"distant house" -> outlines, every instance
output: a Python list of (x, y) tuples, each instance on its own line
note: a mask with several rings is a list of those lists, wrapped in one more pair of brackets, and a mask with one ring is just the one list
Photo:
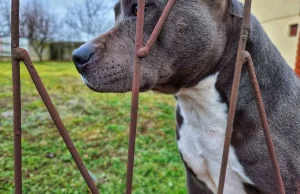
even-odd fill
[(70, 60), (72, 59), (72, 52), (84, 43), (85, 42), (80, 42), (62, 41), (57, 41), (49, 43), (50, 60), (57, 60), (61, 61)]
[[(7, 37), (0, 37), (0, 60), (3, 59), (7, 59), (11, 58), (11, 37), (9, 36), (5, 36)], [(29, 40), (26, 38), (20, 38), (20, 47), (25, 48), (27, 51), (29, 48)]]
[(264, 29), (272, 41), (277, 47), (290, 66), (295, 69), (300, 76), (300, 35), (299, 31), (300, 25), (300, 0), (261, 0), (259, 1), (253, 1), (252, 6), (252, 11), (258, 19), (262, 25)]
[[(80, 42), (65, 42), (61, 41), (57, 42), (48, 42), (42, 54), (43, 56), (43, 60), (71, 60), (71, 57), (72, 51), (79, 47), (79, 46), (84, 43)], [(11, 39), (10, 35), (5, 37), (0, 37), (0, 61), (3, 60), (10, 60), (11, 56)], [(37, 54), (34, 50), (30, 43), (30, 40), (26, 38), (21, 37), (20, 40), (20, 46), (28, 51), (30, 56), (33, 61), (38, 61), (39, 59)]]
[[(11, 56), (11, 37), (9, 36), (5, 36), (7, 37), (0, 37), (0, 60), (10, 60)], [(21, 37), (20, 40), (20, 47), (26, 49), (29, 53), (33, 61), (39, 60), (38, 57), (38, 56), (30, 44), (30, 40), (27, 38)], [(50, 59), (49, 46), (47, 45), (43, 53), (43, 56), (44, 60), (48, 60)]]

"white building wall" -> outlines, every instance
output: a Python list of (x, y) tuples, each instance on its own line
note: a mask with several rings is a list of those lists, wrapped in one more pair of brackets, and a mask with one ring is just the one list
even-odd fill
[[(295, 65), (298, 40), (298, 36), (294, 37), (289, 36), (290, 29), (290, 25), (294, 24), (298, 24), (298, 31), (300, 28), (300, 0), (253, 0), (252, 7), (252, 12), (257, 18), (261, 23), (264, 29), (268, 35), (271, 40), (275, 45), (292, 68), (295, 68)], [(239, 0), (243, 2), (245, 0)]]
[[(11, 37), (9, 36), (7, 37), (0, 37), (0, 56), (10, 57), (11, 55)], [(20, 38), (20, 47), (21, 47), (27, 50), (29, 49), (29, 40), (26, 38)]]
[(252, 10), (260, 22), (264, 23), (270, 20), (274, 20), (286, 17), (297, 16), (299, 16), (300, 6), (300, 0), (252, 0)]
[(300, 17), (298, 16), (292, 16), (294, 17), (289, 17), (268, 22), (262, 24), (262, 25), (272, 41), (277, 47), (290, 66), (294, 69), (295, 68), (296, 58), (298, 40), (298, 36), (292, 37), (289, 36), (290, 25), (294, 24), (298, 24), (299, 25), (298, 30), (300, 27)]
[[(0, 37), (0, 59), (1, 61), (1, 57), (5, 59), (9, 59), (10, 56), (11, 58), (11, 37), (9, 36), (7, 37)], [(20, 47), (23, 48), (28, 51), (29, 54), (31, 58), (31, 60), (36, 61), (40, 60), (39, 59), (37, 54), (34, 50), (30, 43), (29, 39), (25, 38), (20, 38)], [(49, 45), (47, 45), (44, 50), (43, 53), (43, 60), (49, 60), (50, 58), (50, 50)]]

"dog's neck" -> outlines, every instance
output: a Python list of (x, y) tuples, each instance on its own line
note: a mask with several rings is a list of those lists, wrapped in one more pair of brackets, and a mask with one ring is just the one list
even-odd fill
[[(246, 49), (251, 55), (253, 60), (258, 81), (259, 82), (261, 91), (265, 99), (272, 101), (275, 99), (271, 96), (280, 95), (283, 93), (290, 93), (296, 89), (292, 87), (299, 84), (293, 84), (299, 81), (292, 69), (287, 64), (277, 49), (272, 43), (267, 36), (256, 18), (252, 16), (251, 19), (251, 26), (250, 35), (247, 44)], [(223, 55), (218, 65), (219, 77), (216, 86), (220, 93), (225, 97), (227, 102), (229, 102), (236, 60), (239, 36), (241, 23), (233, 27), (233, 31), (229, 32), (228, 39), (228, 43)], [(250, 79), (249, 78), (247, 67), (244, 65), (242, 72), (240, 87), (239, 104), (247, 103), (250, 99), (249, 95), (252, 96), (253, 92)]]
[[(227, 34), (226, 39), (226, 46), (222, 55), (218, 61), (210, 60), (212, 69), (207, 69), (207, 72), (201, 72), (198, 77), (188, 76), (184, 73), (171, 78), (168, 84), (157, 85), (153, 90), (168, 94), (175, 94), (182, 88), (188, 88), (193, 87), (199, 83), (200, 81), (213, 74), (219, 73), (218, 79), (216, 85), (217, 89), (226, 102), (229, 102), (235, 66), (242, 22), (243, 8), (242, 4), (236, 1), (232, 1), (230, 18), (227, 20), (226, 29)], [(288, 92), (294, 89), (290, 87), (299, 84), (289, 84), (292, 82), (299, 82), (299, 81), (292, 69), (287, 64), (277, 49), (268, 38), (262, 27), (255, 17), (251, 15), (251, 25), (246, 50), (251, 54), (254, 64), (257, 77), (261, 87), (262, 93), (266, 90), (279, 94), (285, 91)], [(243, 88), (240, 93), (240, 97), (244, 96), (246, 97), (252, 94), (251, 85), (246, 66), (243, 69), (241, 79), (241, 88)], [(238, 101), (240, 102), (244, 99)]]
[[(281, 96), (282, 93), (291, 93), (297, 89), (294, 87), (299, 85), (299, 80), (292, 69), (287, 64), (280, 53), (267, 36), (262, 27), (255, 17), (252, 14), (251, 19), (251, 23), (248, 41), (245, 49), (251, 54), (254, 63), (255, 69), (262, 94), (264, 99), (266, 99), (271, 103), (274, 99), (274, 95)], [(237, 3), (232, 3), (232, 19), (227, 26), (227, 45), (222, 56), (215, 69), (210, 73), (212, 74), (219, 72), (218, 79), (216, 85), (217, 89), (226, 102), (229, 102), (235, 66), (242, 21), (243, 7)], [(252, 86), (249, 77), (247, 67), (244, 65), (242, 72), (240, 86), (240, 90), (238, 106), (242, 106), (251, 100), (254, 100)], [(198, 84), (197, 80), (194, 84)]]

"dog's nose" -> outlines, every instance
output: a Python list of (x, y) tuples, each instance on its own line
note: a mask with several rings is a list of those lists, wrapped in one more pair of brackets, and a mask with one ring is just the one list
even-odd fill
[(72, 57), (74, 63), (79, 73), (82, 73), (83, 69), (83, 65), (88, 62), (91, 57), (94, 53), (94, 48), (89, 44), (84, 44), (73, 52)]

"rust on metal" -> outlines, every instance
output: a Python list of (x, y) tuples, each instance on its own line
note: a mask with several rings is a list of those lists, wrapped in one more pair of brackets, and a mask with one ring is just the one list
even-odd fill
[(145, 46), (139, 49), (137, 53), (138, 57), (147, 57), (149, 54), (151, 49), (155, 43), (170, 13), (176, 1), (177, 0), (169, 0), (162, 14), (151, 35)]
[(138, 0), (138, 9), (136, 27), (136, 41), (134, 57), (134, 73), (132, 85), (132, 103), (131, 108), (130, 131), (129, 135), (128, 158), (127, 166), (126, 185), (126, 194), (132, 194), (132, 183), (133, 177), (134, 159), (135, 143), (136, 135), (137, 117), (138, 111), (139, 92), (140, 84), (140, 72), (141, 62), (142, 58), (147, 57), (149, 53), (151, 48), (156, 41), (171, 11), (174, 4), (175, 4), (176, 0), (169, 0), (161, 16), (150, 37), (147, 42), (145, 47), (143, 47), (144, 25), (145, 0)]
[(250, 23), (250, 18), (251, 6), (252, 0), (247, 0), (245, 1), (244, 10), (243, 21), (241, 31), (238, 49), (236, 62), (234, 75), (232, 88), (231, 95), (230, 104), (228, 113), (228, 117), (226, 131), (224, 144), (223, 149), (223, 154), (219, 180), (218, 189), (218, 194), (223, 194), (226, 173), (228, 160), (229, 151), (231, 140), (233, 129), (233, 124), (235, 116), (236, 106), (238, 97), (238, 93), (240, 82), (242, 68), (244, 61), (241, 57), (241, 51), (245, 51), (247, 39), (249, 33)]
[(15, 180), (15, 194), (22, 194), (22, 182), (21, 143), (21, 105), (20, 82), (20, 61), (24, 62), (40, 95), (52, 118), (64, 141), (77, 166), (91, 191), (94, 194), (99, 194), (97, 188), (89, 174), (74, 145), (70, 137), (61, 120), (59, 115), (54, 106), (39, 76), (26, 50), (19, 47), (19, 7), (20, 3), (19, 0), (12, 0), (12, 6), (11, 15), (12, 21), (11, 25), (12, 49), (12, 66), (13, 88), (13, 98), (14, 120), (14, 142)]
[(66, 145), (76, 164), (87, 184), (93, 194), (98, 194), (99, 192), (89, 173), (82, 160), (65, 127), (55, 107), (52, 102), (52, 101), (39, 76), (26, 50), (21, 48), (16, 48), (18, 54), (24, 63), (29, 72), (34, 84), (35, 84), (36, 88), (44, 103), (58, 130)]
[(22, 193), (22, 157), (21, 134), (21, 99), (20, 76), (20, 63), (16, 56), (16, 52), (15, 49), (19, 47), (19, 0), (12, 0), (11, 7), (11, 39), (12, 61), (12, 71), (13, 93), (13, 117), (14, 139), (14, 173), (15, 189), (15, 193), (18, 194)]
[[(72, 141), (41, 80), (26, 50), (19, 48), (19, 0), (12, 0), (12, 8), (11, 13), (12, 23), (11, 27), (12, 41), (12, 75), (13, 83), (14, 137), (15, 185), (15, 194), (22, 194), (22, 177), (21, 148), (21, 110), (20, 77), (20, 61), (24, 62), (39, 93), (66, 145), (88, 186), (93, 194), (98, 194), (99, 192), (82, 161)], [(245, 0), (243, 20), (236, 62), (230, 102), (223, 153), (218, 189), (218, 194), (223, 194), (229, 151), (238, 96), (238, 92), (239, 88), (243, 64), (247, 63), (250, 78), (254, 89), (258, 110), (267, 144), (268, 151), (274, 168), (279, 194), (285, 193), (279, 166), (271, 136), (263, 103), (253, 63), (250, 54), (245, 50), (250, 28), (250, 16), (252, 0)], [(169, 0), (164, 10), (147, 43), (143, 47), (144, 25), (145, 0), (138, 0), (138, 11), (136, 27), (136, 42), (134, 56), (134, 74), (132, 84), (132, 98), (128, 155), (126, 182), (126, 194), (132, 194), (132, 186), (136, 132), (138, 109), (140, 78), (142, 58), (147, 57), (156, 41), (176, 1), (177, 0)], [(298, 194), (300, 194), (300, 188), (298, 184)]]
[(285, 194), (285, 191), (282, 179), (278, 162), (275, 150), (270, 132), (266, 114), (260, 90), (255, 71), (253, 62), (251, 56), (248, 52), (244, 52), (245, 57), (248, 68), (249, 74), (254, 90), (257, 106), (259, 113), (260, 118), (262, 125), (263, 130), (267, 145), (269, 156), (271, 160), (275, 173), (278, 191), (281, 194)]
[(241, 75), (242, 68), (244, 63), (247, 62), (251, 80), (255, 93), (256, 100), (263, 129), (267, 144), (269, 155), (272, 162), (276, 177), (277, 186), (279, 194), (285, 194), (284, 186), (283, 184), (279, 166), (271, 136), (263, 103), (253, 64), (251, 57), (249, 53), (245, 51), (250, 27), (250, 22), (251, 6), (252, 0), (245, 0), (243, 20), (238, 50), (235, 69), (233, 82), (227, 123), (226, 132), (223, 150), (223, 154), (221, 168), (220, 173), (218, 190), (218, 194), (223, 194), (224, 187), (227, 167), (229, 151), (233, 129), (234, 120), (235, 114)]
[(136, 34), (134, 64), (133, 63), (134, 68), (134, 72), (132, 84), (132, 94), (131, 111), (130, 124), (129, 135), (128, 158), (127, 163), (126, 186), (126, 194), (131, 194), (132, 192), (133, 169), (134, 167), (134, 155), (135, 149), (136, 131), (137, 120), (138, 108), (139, 94), (140, 82), (140, 76), (141, 58), (137, 56), (137, 51), (142, 47), (143, 41), (144, 16), (145, 6), (145, 0), (139, 0), (138, 3), (138, 9), (136, 27)]

